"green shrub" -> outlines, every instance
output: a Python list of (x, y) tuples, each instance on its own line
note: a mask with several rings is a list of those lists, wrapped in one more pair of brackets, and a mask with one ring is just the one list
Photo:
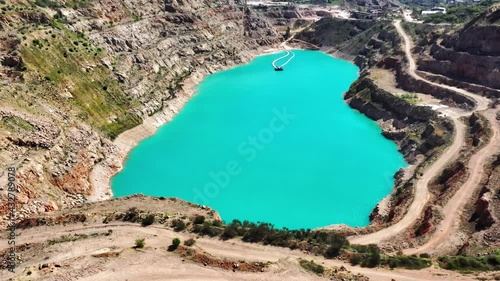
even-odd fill
[(224, 229), (222, 234), (221, 237), (224, 240), (228, 240), (233, 238), (237, 236), (238, 236), (238, 232), (236, 228), (232, 226), (226, 226)]
[(402, 256), (389, 256), (384, 259), (384, 264), (388, 265), (389, 267), (394, 268), (399, 267), (397, 268), (414, 269), (420, 269), (425, 268), (431, 266), (432, 263), (430, 259), (425, 258), (421, 258), (414, 256), (406, 256), (400, 255)]
[(177, 249), (181, 242), (179, 238), (175, 238), (172, 240), (172, 244), (168, 247), (168, 251), (175, 251), (173, 250)]
[(154, 223), (155, 219), (154, 215), (148, 215), (142, 220), (141, 225), (144, 227), (148, 226)]
[(306, 270), (317, 274), (320, 275), (324, 273), (325, 269), (322, 265), (316, 264), (313, 260), (309, 261), (301, 259), (299, 262), (300, 265)]
[(144, 248), (145, 244), (145, 239), (143, 238), (139, 238), (135, 240), (135, 247), (133, 248)]
[(203, 216), (196, 216), (193, 221), (195, 225), (196, 224), (203, 224), (205, 220), (205, 217)]
[(360, 264), (363, 260), (363, 256), (360, 254), (354, 254), (350, 257), (349, 261), (351, 265), (356, 265)]
[(178, 219), (172, 221), (171, 225), (174, 229), (174, 230), (178, 232), (181, 231), (185, 230), (186, 229), (186, 225), (182, 220)]
[(198, 233), (203, 235), (207, 235), (211, 237), (214, 237), (222, 234), (223, 232), (223, 230), (219, 227), (215, 226), (210, 222), (206, 221), (201, 225), (195, 225), (194, 229), (193, 227), (193, 232)]
[(179, 238), (175, 238), (172, 240), (172, 244), (174, 247), (178, 247), (179, 246), (181, 241), (180, 240)]
[(133, 208), (128, 209), (123, 218), (123, 221), (136, 222), (139, 218), (139, 212), (136, 207), (131, 207)]
[(339, 256), (343, 248), (349, 245), (349, 243), (345, 237), (340, 235), (336, 235), (331, 237), (330, 245), (327, 249), (324, 255), (325, 257), (330, 259)]
[(368, 245), (351, 245), (351, 249), (357, 252), (350, 258), (350, 262), (353, 266), (359, 264), (363, 267), (369, 267), (373, 268), (381, 264), (381, 252), (377, 245), (373, 244)]
[(486, 256), (481, 257), (465, 256), (459, 256), (439, 257), (438, 261), (440, 266), (444, 268), (449, 270), (462, 271), (487, 271), (500, 270), (500, 255), (493, 254)]

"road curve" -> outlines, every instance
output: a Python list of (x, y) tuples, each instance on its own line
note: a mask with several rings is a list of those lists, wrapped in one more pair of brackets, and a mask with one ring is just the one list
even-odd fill
[[(445, 217), (438, 228), (435, 235), (422, 247), (406, 250), (404, 254), (411, 254), (423, 252), (427, 252), (448, 237), (452, 230), (454, 225), (458, 223), (458, 216), (461, 210), (481, 180), (482, 170), (486, 160), (496, 151), (498, 152), (500, 129), (498, 123), (495, 119), (495, 114), (493, 109), (487, 110), (489, 102), (487, 98), (473, 94), (462, 89), (446, 85), (442, 85), (425, 79), (416, 74), (416, 64), (411, 54), (411, 40), (401, 26), (400, 20), (394, 23), (397, 31), (404, 41), (404, 49), (409, 65), (408, 73), (416, 79), (425, 81), (436, 86), (458, 92), (475, 100), (476, 104), (476, 111), (481, 110), (485, 111), (484, 115), (489, 121), (493, 131), (493, 135), (489, 143), (472, 157), (468, 166), (471, 175), (463, 186), (457, 192), (443, 209), (443, 213)], [(427, 186), (431, 179), (435, 177), (446, 165), (450, 161), (458, 155), (464, 143), (465, 125), (460, 122), (458, 118), (469, 114), (471, 112), (463, 112), (450, 116), (454, 123), (456, 132), (452, 143), (430, 167), (425, 170), (423, 175), (416, 183), (414, 199), (406, 215), (397, 223), (379, 231), (370, 234), (352, 237), (349, 238), (350, 243), (357, 244), (365, 244), (378, 243), (400, 233), (413, 224), (416, 219), (418, 219), (430, 197)]]

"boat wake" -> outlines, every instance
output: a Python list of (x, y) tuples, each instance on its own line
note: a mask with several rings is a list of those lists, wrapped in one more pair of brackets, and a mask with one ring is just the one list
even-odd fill
[[(280, 71), (284, 69), (282, 68), (286, 65), (294, 58), (295, 54), (291, 51), (285, 50), (286, 54), (274, 60), (272, 63), (273, 66), (276, 71)], [(280, 60), (284, 59), (288, 58), (287, 57), (289, 58), (282, 64), (278, 66), (277, 64)]]

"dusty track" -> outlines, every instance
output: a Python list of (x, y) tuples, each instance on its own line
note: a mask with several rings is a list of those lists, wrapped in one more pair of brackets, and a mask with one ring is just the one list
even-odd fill
[[(411, 54), (411, 40), (401, 26), (400, 21), (396, 21), (394, 24), (399, 34), (404, 39), (404, 49), (409, 65), (408, 73), (416, 79), (425, 81), (439, 87), (455, 91), (472, 98), (476, 103), (476, 107), (474, 111), (482, 111), (482, 115), (485, 116), (490, 123), (493, 133), (490, 142), (472, 157), (468, 165), (470, 176), (464, 184), (445, 206), (443, 210), (445, 217), (439, 226), (433, 237), (423, 246), (418, 248), (405, 250), (405, 254), (412, 254), (424, 252), (431, 252), (437, 249), (437, 245), (442, 244), (445, 239), (451, 236), (458, 224), (458, 219), (465, 204), (478, 186), (482, 176), (482, 170), (488, 158), (500, 149), (500, 130), (499, 125), (495, 118), (495, 109), (488, 109), (489, 100), (485, 98), (455, 87), (435, 83), (424, 79), (415, 73), (416, 67), (415, 62)], [(407, 213), (402, 220), (391, 226), (375, 233), (350, 238), (350, 243), (363, 244), (378, 243), (391, 237), (396, 235), (413, 224), (415, 220), (419, 217), (429, 199), (428, 183), (454, 158), (459, 154), (460, 150), (464, 143), (465, 126), (459, 121), (459, 117), (467, 115), (471, 113), (458, 110), (443, 112), (453, 120), (456, 130), (452, 145), (446, 149), (437, 161), (432, 164), (424, 173), (422, 177), (417, 181), (415, 191), (415, 197)]]
[[(311, 256), (296, 250), (292, 251), (286, 248), (244, 243), (238, 240), (223, 241), (209, 238), (197, 238), (196, 247), (202, 249), (215, 256), (237, 260), (269, 262), (276, 263), (263, 273), (235, 273), (183, 260), (179, 255), (167, 252), (166, 249), (172, 238), (177, 237), (184, 241), (191, 236), (186, 233), (179, 233), (159, 225), (143, 227), (137, 224), (116, 222), (108, 224), (97, 223), (68, 225), (44, 226), (21, 230), (17, 239), (18, 244), (29, 243), (33, 245), (51, 239), (72, 233), (89, 233), (113, 230), (113, 235), (52, 245), (44, 247), (43, 252), (20, 265), (17, 271), (19, 276), (26, 275), (22, 270), (27, 267), (37, 267), (41, 263), (58, 263), (64, 266), (52, 274), (50, 278), (37, 278), (37, 275), (30, 276), (32, 280), (75, 280), (70, 266), (74, 266), (76, 271), (81, 267), (86, 269), (79, 272), (78, 280), (167, 280), (226, 280), (326, 280), (317, 276), (306, 273), (295, 264), (298, 258), (313, 260), (326, 266), (343, 266), (354, 273), (359, 273), (367, 276), (372, 280), (424, 281), (475, 280), (464, 275), (440, 269), (429, 268), (417, 271), (396, 269), (377, 269), (354, 267), (344, 262), (336, 260), (326, 260), (321, 257)], [(107, 248), (122, 252), (117, 258), (100, 259), (92, 258), (92, 253)], [(146, 248), (139, 251), (132, 250), (133, 240), (138, 237), (146, 237)], [(13, 275), (3, 270), (0, 274), (0, 280), (5, 280)], [(89, 273), (89, 267), (94, 270)]]

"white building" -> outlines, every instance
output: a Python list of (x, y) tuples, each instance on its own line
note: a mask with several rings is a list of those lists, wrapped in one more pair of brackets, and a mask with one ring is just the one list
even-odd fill
[(435, 7), (430, 10), (426, 10), (421, 13), (423, 17), (425, 17), (429, 15), (440, 13), (446, 14), (446, 9), (442, 7)]

